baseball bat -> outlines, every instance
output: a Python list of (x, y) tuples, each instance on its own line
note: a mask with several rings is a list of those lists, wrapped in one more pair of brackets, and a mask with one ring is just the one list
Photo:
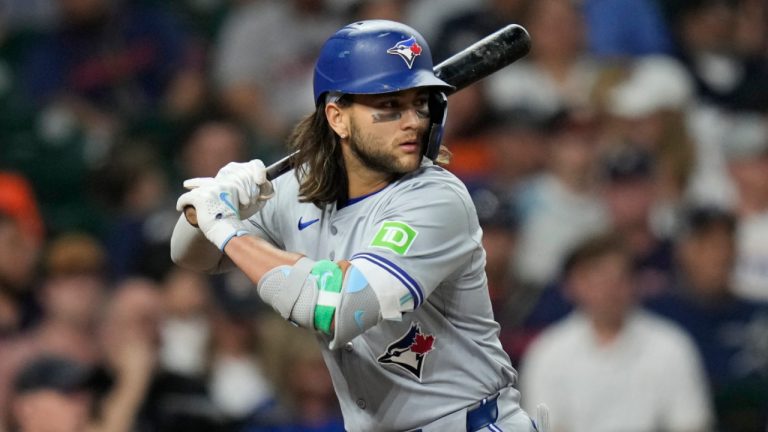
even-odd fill
[[(529, 52), (531, 44), (529, 33), (522, 26), (515, 24), (510, 24), (485, 37), (435, 66), (434, 73), (437, 77), (455, 87), (446, 94), (455, 93), (503, 68), (525, 56)], [(266, 172), (267, 179), (271, 181), (292, 169), (291, 161), (298, 151), (288, 155), (267, 167)], [(187, 221), (197, 227), (197, 219), (194, 207), (188, 205), (184, 210)]]

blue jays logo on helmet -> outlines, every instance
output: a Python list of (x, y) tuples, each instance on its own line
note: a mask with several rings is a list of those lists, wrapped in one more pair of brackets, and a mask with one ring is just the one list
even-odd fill
[(406, 63), (409, 69), (412, 68), (414, 61), (417, 56), (421, 55), (422, 49), (421, 44), (420, 46), (413, 35), (409, 39), (399, 42), (394, 46), (388, 49), (386, 53), (390, 54), (399, 55)]
[(439, 91), (451, 90), (452, 86), (435, 76), (430, 49), (424, 37), (414, 29), (404, 24), (386, 20), (368, 20), (352, 23), (338, 30), (324, 43), (315, 66), (314, 77), (314, 96), (316, 105), (325, 102), (324, 95), (330, 92), (346, 94), (375, 94), (390, 93), (420, 87), (429, 87)]
[(377, 361), (382, 364), (386, 365), (388, 364), (396, 366), (409, 373), (420, 381), (422, 374), (423, 364), (428, 353), (434, 349), (435, 336), (422, 333), (419, 323), (412, 322), (408, 331), (399, 339), (390, 344), (387, 348), (385, 353), (378, 357)]

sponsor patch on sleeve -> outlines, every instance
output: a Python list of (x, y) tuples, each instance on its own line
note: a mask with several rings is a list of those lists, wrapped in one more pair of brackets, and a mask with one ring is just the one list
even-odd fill
[(418, 232), (404, 222), (394, 221), (385, 221), (380, 228), (371, 242), (369, 246), (380, 248), (387, 249), (399, 255), (405, 255), (408, 251), (414, 240), (417, 236)]

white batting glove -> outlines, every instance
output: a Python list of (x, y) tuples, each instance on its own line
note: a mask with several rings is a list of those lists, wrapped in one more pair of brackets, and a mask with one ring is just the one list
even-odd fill
[(236, 186), (238, 190), (239, 202), (239, 209), (242, 218), (248, 218), (262, 209), (266, 201), (274, 195), (274, 190), (271, 182), (267, 181), (265, 164), (260, 160), (255, 159), (245, 163), (231, 162), (221, 168), (215, 177), (217, 181), (224, 181), (232, 184)]
[(234, 186), (221, 182), (217, 182), (208, 177), (203, 184), (198, 186), (180, 196), (176, 205), (177, 211), (184, 211), (185, 206), (193, 206), (196, 211), (198, 226), (207, 239), (223, 251), (227, 244), (233, 237), (249, 234), (246, 224), (240, 218), (239, 211), (235, 204), (238, 199), (238, 190)]

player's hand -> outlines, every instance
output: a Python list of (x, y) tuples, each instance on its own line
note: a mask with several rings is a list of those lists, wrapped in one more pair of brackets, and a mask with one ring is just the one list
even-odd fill
[(235, 186), (209, 178), (200, 178), (196, 187), (180, 196), (175, 207), (182, 212), (186, 206), (193, 206), (196, 211), (198, 226), (207, 239), (223, 251), (226, 245), (233, 237), (243, 235), (249, 232), (246, 226), (241, 219), (239, 211), (236, 205), (238, 201), (238, 190)]
[(238, 189), (240, 215), (244, 219), (256, 214), (264, 205), (266, 201), (273, 196), (274, 192), (272, 183), (267, 180), (265, 164), (260, 160), (255, 159), (245, 163), (231, 162), (221, 168), (215, 177), (216, 181), (222, 181), (230, 183)]

